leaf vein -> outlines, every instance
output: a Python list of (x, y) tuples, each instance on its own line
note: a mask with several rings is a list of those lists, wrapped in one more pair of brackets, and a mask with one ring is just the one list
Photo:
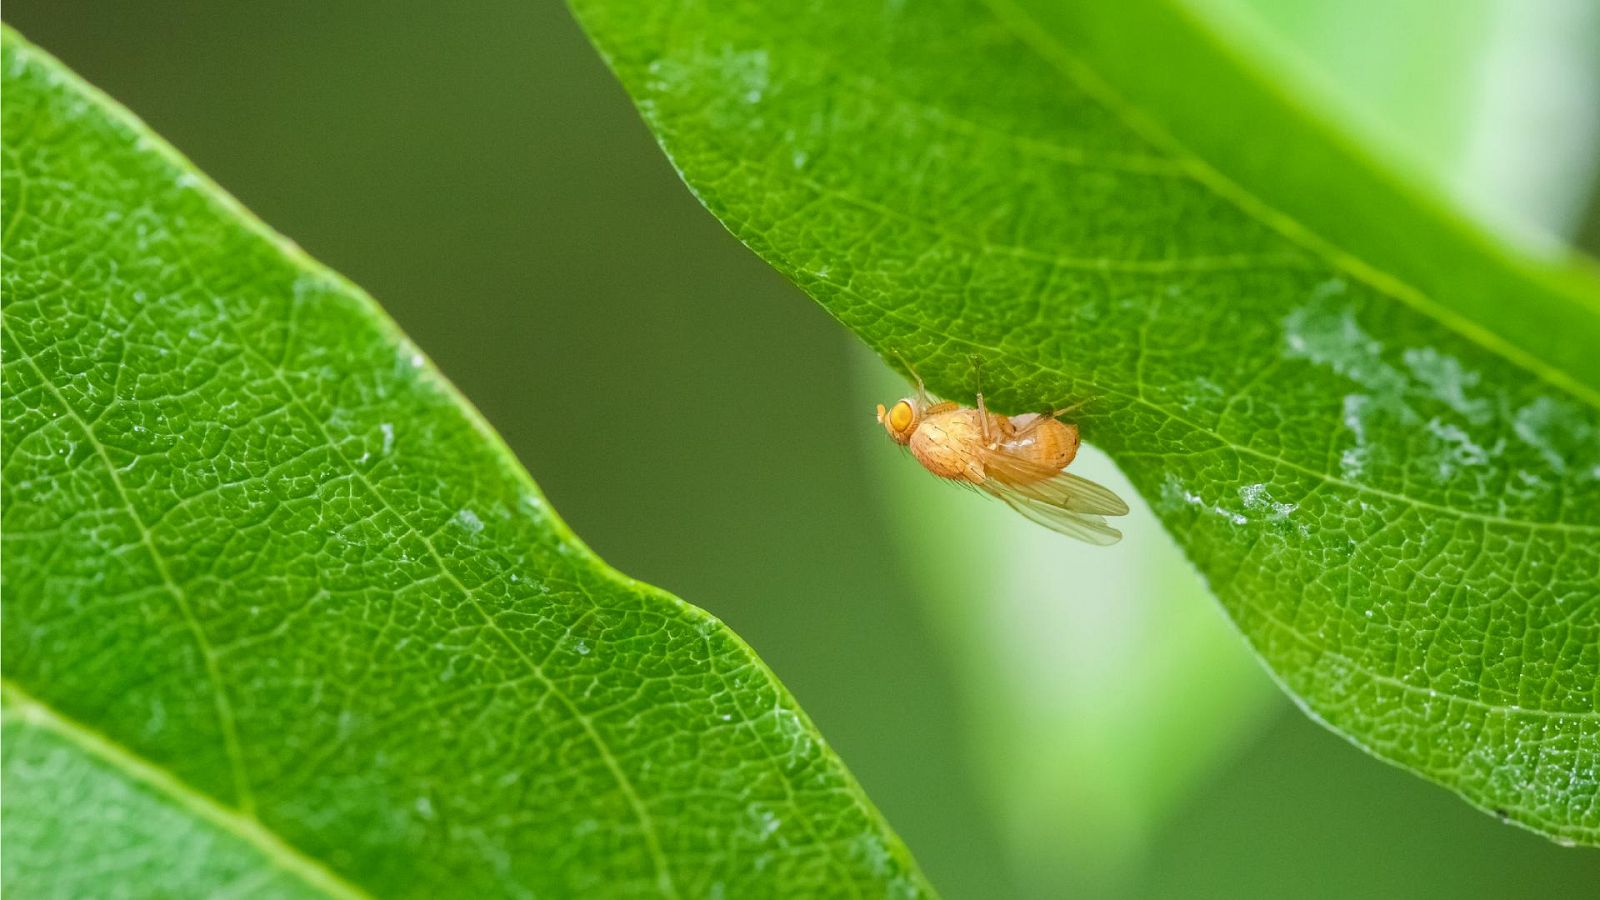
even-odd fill
[(108, 737), (62, 715), (8, 678), (0, 678), (0, 715), (50, 731), (139, 782), (144, 783), (207, 822), (253, 846), (275, 865), (328, 896), (356, 900), (367, 900), (369, 895), (267, 828), (259, 819), (218, 803), (216, 799), (186, 783), (175, 774)]

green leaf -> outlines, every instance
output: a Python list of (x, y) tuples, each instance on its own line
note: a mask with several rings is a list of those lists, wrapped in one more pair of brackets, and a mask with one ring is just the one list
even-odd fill
[(496, 435), (366, 296), (263, 227), (123, 110), (8, 30), (3, 49), (4, 243), (4, 886), (21, 896), (210, 895), (573, 895), (757, 896), (798, 893), (910, 896), (927, 891), (907, 852), (772, 674), (733, 633), (702, 611), (606, 568), (567, 530)]
[(577, 13), (693, 190), (728, 227), (880, 352), (903, 354), (937, 392), (963, 398), (977, 389), (970, 357), (981, 353), (990, 404), (1015, 413), (1081, 400), (1084, 436), (1109, 451), (1161, 517), (1251, 644), (1307, 711), (1370, 752), (1453, 788), (1473, 804), (1562, 841), (1600, 843), (1600, 353), (1600, 287), (1583, 267), (1535, 263), (1494, 244), (1419, 184), (1394, 178), (1375, 156), (1322, 121), (1294, 81), (1279, 82), (1182, 10), (1166, 4), (940, 2), (902, 5), (814, 4), (801, 11), (774, 5), (575, 0)]
[(1215, 22), (1234, 43), (1247, 42), (1250, 54), (1269, 57), (1275, 70), (1294, 73), (1318, 94), (1317, 109), (1353, 135), (1383, 147), (1388, 158), (1445, 189), (1455, 202), (1510, 239), (1547, 246), (1576, 230), (1600, 168), (1600, 106), (1593, 102), (1594, 86), (1600, 78), (1600, 7), (1553, 0), (1463, 0), (1443, 5), (1431, 0), (1394, 0), (1368, 4), (1306, 3), (1301, 0), (1193, 0), (1194, 13)]

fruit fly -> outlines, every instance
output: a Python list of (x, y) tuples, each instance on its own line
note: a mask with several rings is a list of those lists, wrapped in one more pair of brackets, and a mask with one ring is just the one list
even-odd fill
[(988, 411), (981, 390), (976, 395), (976, 408), (930, 397), (918, 377), (916, 394), (887, 407), (877, 404), (877, 420), (898, 444), (908, 447), (921, 465), (936, 476), (976, 488), (1003, 501), (1029, 519), (1065, 535), (1097, 545), (1110, 545), (1121, 539), (1121, 532), (1107, 523), (1104, 517), (1126, 515), (1129, 509), (1125, 502), (1105, 487), (1064, 470), (1074, 460), (1079, 444), (1078, 427), (1056, 417), (1074, 407), (1041, 414), (1004, 415)]

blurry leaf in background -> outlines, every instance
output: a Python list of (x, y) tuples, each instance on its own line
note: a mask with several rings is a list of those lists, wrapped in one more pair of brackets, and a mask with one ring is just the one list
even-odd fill
[(928, 893), (912, 858), (786, 691), (740, 639), (709, 614), (605, 567), (559, 520), (503, 443), (367, 296), (264, 227), (129, 114), (8, 29), (4, 29), (4, 686), (4, 889), (19, 896), (216, 895), (229, 892), (292, 896), (566, 895), (763, 896), (810, 890), (904, 897)]
[(1190, 0), (1195, 10), (1248, 51), (1271, 61), (1280, 78), (1327, 89), (1321, 108), (1379, 147), (1390, 160), (1413, 176), (1435, 180), (1488, 226), (1514, 238), (1559, 245), (1578, 228), (1595, 184), (1600, 148), (1600, 7), (1589, 0), (1228, 0)]
[(1600, 546), (1600, 283), (1585, 269), (1526, 260), (1474, 230), (1426, 184), (1400, 180), (1357, 145), (1188, 14), (1167, 4), (935, 4), (875, 11), (844, 3), (798, 11), (736, 5), (579, 0), (579, 16), (700, 199), (737, 234), (880, 352), (908, 357), (938, 394), (972, 392), (971, 353), (986, 357), (992, 406), (1006, 413), (1084, 400), (1083, 434), (1111, 452), (1201, 570), (1250, 642), (1312, 714), (1372, 753), (1455, 789), (1479, 808), (1566, 842), (1600, 840), (1600, 720), (1595, 719)]

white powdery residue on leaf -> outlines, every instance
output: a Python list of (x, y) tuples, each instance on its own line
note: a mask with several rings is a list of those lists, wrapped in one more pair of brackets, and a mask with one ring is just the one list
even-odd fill
[(1329, 282), (1314, 291), (1310, 303), (1293, 311), (1283, 320), (1284, 352), (1288, 358), (1302, 360), (1326, 367), (1356, 383), (1385, 394), (1397, 395), (1405, 389), (1408, 380), (1403, 374), (1382, 359), (1382, 345), (1364, 331), (1356, 320), (1354, 308), (1346, 304), (1333, 305), (1328, 298), (1342, 291), (1342, 281), (1338, 290), (1326, 289)]
[(795, 710), (780, 708), (775, 713), (779, 734), (788, 744), (785, 753), (787, 766), (793, 768), (801, 765), (811, 757), (815, 747), (811, 731)]
[(1271, 497), (1265, 484), (1257, 483), (1241, 487), (1238, 493), (1247, 510), (1264, 513), (1268, 521), (1283, 521), (1298, 508), (1298, 504), (1278, 502)]
[(303, 271), (296, 275), (291, 288), (294, 299), (300, 301), (336, 290), (335, 286), (331, 285), (328, 278), (320, 273), (309, 271)]
[(395, 436), (395, 430), (392, 423), (384, 422), (379, 425), (380, 431), (382, 435), (382, 454), (387, 455), (393, 450)]
[(1487, 449), (1474, 441), (1467, 433), (1458, 427), (1435, 418), (1429, 421), (1426, 427), (1433, 440), (1434, 448), (1437, 454), (1436, 461), (1437, 473), (1440, 479), (1449, 478), (1462, 468), (1487, 466), (1493, 457), (1499, 456), (1505, 446), (1503, 440)]
[(1168, 475), (1162, 486), (1161, 501), (1166, 508), (1171, 509), (1184, 505), (1198, 508), (1208, 513), (1222, 518), (1235, 525), (1244, 525), (1249, 523), (1250, 519), (1242, 513), (1224, 507), (1219, 504), (1211, 504), (1199, 495), (1183, 486), (1174, 475)]
[(748, 809), (748, 814), (760, 841), (768, 840), (782, 826), (782, 819), (764, 803), (753, 803)]
[(1546, 492), (1549, 488), (1549, 483), (1537, 474), (1520, 468), (1509, 482), (1509, 489), (1514, 493), (1526, 496)]
[(1581, 478), (1600, 478), (1600, 435), (1579, 407), (1569, 402), (1544, 396), (1516, 410), (1513, 420), (1513, 430), (1519, 440), (1536, 451), (1555, 472), (1565, 473), (1570, 469), (1577, 469)]
[(463, 528), (471, 534), (477, 534), (483, 531), (484, 524), (475, 512), (469, 508), (463, 508), (457, 513), (456, 520)]
[(886, 874), (893, 869), (893, 855), (886, 843), (878, 836), (871, 834), (863, 834), (856, 842), (857, 853), (865, 859), (872, 871), (880, 875)]
[(1343, 397), (1342, 420), (1354, 440), (1353, 446), (1345, 448), (1341, 453), (1340, 459), (1341, 475), (1346, 479), (1357, 479), (1364, 473), (1369, 458), (1364, 413), (1371, 401), (1369, 396), (1357, 394), (1350, 394)]
[(421, 369), (425, 363), (425, 357), (417, 346), (408, 339), (402, 339), (395, 348), (395, 360), (398, 367), (402, 370), (407, 369), (414, 370)]
[(539, 516), (543, 516), (546, 512), (546, 506), (542, 497), (532, 492), (528, 492), (521, 495), (520, 501), (523, 508)]
[(751, 104), (759, 103), (765, 96), (770, 84), (769, 57), (768, 51), (764, 49), (728, 53), (723, 59), (724, 72), (729, 83), (737, 86), (745, 102)]
[(1431, 348), (1414, 348), (1404, 351), (1403, 359), (1417, 381), (1428, 388), (1432, 397), (1475, 424), (1485, 423), (1491, 417), (1491, 405), (1488, 399), (1470, 396), (1469, 391), (1477, 387), (1481, 380), (1480, 374), (1466, 369), (1455, 357), (1441, 353)]

